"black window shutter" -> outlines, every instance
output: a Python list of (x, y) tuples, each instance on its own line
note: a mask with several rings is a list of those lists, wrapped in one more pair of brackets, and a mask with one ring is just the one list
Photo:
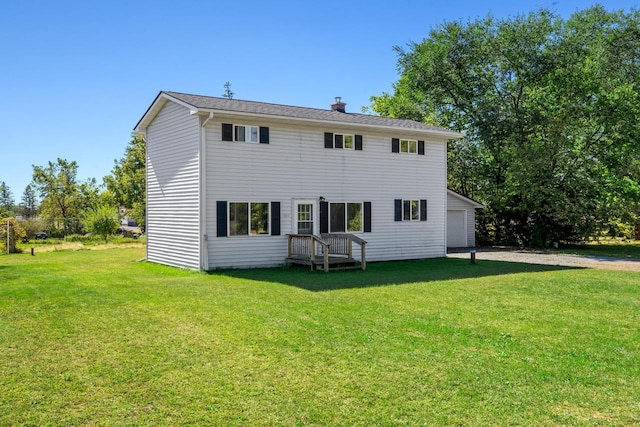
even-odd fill
[(335, 135), (335, 148), (343, 148), (343, 135), (337, 134), (339, 135)]
[(425, 155), (425, 142), (420, 140), (418, 142), (418, 155)]
[(355, 135), (355, 150), (359, 150), (362, 151), (363, 149), (363, 139), (362, 135)]
[(392, 152), (395, 153), (399, 153), (400, 148), (399, 139), (397, 138), (392, 138)]
[(421, 199), (420, 202), (420, 221), (427, 221), (427, 200), (423, 199)]
[(363, 231), (366, 232), (371, 232), (371, 202), (364, 202), (364, 226)]
[(320, 202), (320, 233), (328, 233), (329, 215), (329, 206), (328, 202)]
[(328, 133), (327, 131), (324, 135), (324, 147), (327, 148), (332, 149), (333, 147), (333, 133)]
[(395, 199), (394, 202), (394, 221), (402, 221), (402, 200), (400, 199)]
[(269, 127), (260, 127), (259, 130), (259, 142), (263, 144), (269, 144)]
[(233, 141), (233, 125), (224, 123), (222, 125), (222, 141)]
[(217, 209), (217, 237), (227, 237), (227, 201), (216, 201)]
[(271, 202), (271, 235), (280, 235), (281, 233), (280, 207), (280, 202)]

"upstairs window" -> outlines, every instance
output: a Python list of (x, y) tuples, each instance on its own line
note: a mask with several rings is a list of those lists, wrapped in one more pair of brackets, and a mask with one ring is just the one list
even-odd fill
[(245, 142), (267, 144), (269, 143), (269, 127), (262, 127), (251, 125), (238, 125), (222, 123), (222, 140), (224, 141)]
[(247, 142), (258, 143), (258, 127), (254, 126), (235, 125), (234, 128), (235, 132), (234, 133), (234, 141), (243, 142)]
[(363, 146), (362, 141), (362, 135), (344, 134), (336, 134), (328, 132), (324, 134), (324, 142), (325, 148), (332, 149), (347, 149), (361, 151)]
[(423, 140), (419, 140), (392, 138), (392, 153), (405, 153), (410, 154), (425, 155), (425, 144)]

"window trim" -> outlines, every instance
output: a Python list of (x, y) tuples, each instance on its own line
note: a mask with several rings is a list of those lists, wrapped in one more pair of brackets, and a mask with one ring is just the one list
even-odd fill
[[(402, 199), (402, 221), (420, 221), (420, 199)], [(407, 214), (406, 207), (407, 203), (409, 206), (408, 216)]]
[[(227, 228), (229, 237), (247, 237), (272, 236), (272, 202), (252, 200), (250, 201), (227, 201)], [(231, 224), (231, 204), (247, 204), (247, 234), (234, 234)], [(266, 216), (267, 220), (266, 228), (267, 232), (265, 233), (253, 234), (251, 226), (252, 204), (261, 204), (267, 206), (267, 212)]]
[[(332, 201), (328, 203), (328, 233), (363, 233), (365, 229), (365, 202), (341, 201)], [(342, 231), (336, 231), (332, 229), (332, 205), (336, 204), (340, 204), (344, 205), (344, 221), (345, 229)], [(361, 206), (359, 210), (360, 214), (360, 230), (349, 230), (349, 204), (356, 204)]]
[[(260, 126), (244, 124), (233, 124), (233, 142), (244, 142), (249, 143), (256, 144), (260, 143)], [(255, 129), (256, 141), (248, 140), (248, 136), (251, 135), (250, 129)], [(238, 133), (238, 128), (244, 128), (244, 139), (237, 139)]]
[[(417, 154), (418, 152), (418, 142), (417, 140), (409, 139), (400, 139), (399, 144), (399, 153), (410, 154)], [(406, 151), (403, 150), (403, 143), (405, 143), (405, 145)], [(415, 151), (411, 151), (411, 146), (413, 146), (414, 150)]]
[[(394, 221), (399, 222), (422, 222), (427, 221), (427, 199), (394, 199)], [(406, 207), (407, 203), (409, 207), (408, 218), (404, 218), (407, 214)]]
[[(269, 144), (269, 126), (259, 126), (252, 124), (242, 124), (222, 123), (221, 132), (221, 140), (231, 142), (242, 142), (264, 144)], [(250, 136), (252, 134), (251, 129), (256, 129), (255, 135), (257, 139), (255, 141), (247, 140), (247, 132)], [(243, 128), (244, 140), (239, 139), (237, 135), (239, 128)]]
[[(424, 155), (426, 154), (425, 150), (426, 148), (424, 140), (417, 140), (405, 138), (391, 138), (391, 152), (394, 153), (411, 154)], [(403, 151), (403, 144), (405, 149)]]
[[(334, 134), (334, 148), (339, 148), (347, 150), (355, 150), (355, 135), (353, 134), (336, 134), (338, 133)], [(342, 139), (341, 143), (342, 147), (336, 147), (336, 137), (338, 137), (339, 135)], [(347, 137), (350, 137), (351, 141), (351, 147), (347, 147), (346, 144)]]
[[(342, 133), (324, 132), (324, 148), (329, 149), (341, 149), (355, 151), (363, 151), (363, 137), (361, 134), (349, 133)], [(346, 146), (346, 139), (350, 139), (351, 142), (349, 147)]]

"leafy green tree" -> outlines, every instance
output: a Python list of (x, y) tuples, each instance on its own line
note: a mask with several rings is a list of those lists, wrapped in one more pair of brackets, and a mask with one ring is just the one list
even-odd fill
[(85, 182), (78, 182), (77, 177), (78, 166), (76, 162), (58, 158), (55, 163), (50, 162), (44, 167), (33, 165), (33, 183), (41, 198), (41, 203), (40, 207), (41, 215), (54, 222), (61, 222), (64, 234), (79, 233), (83, 229), (79, 219), (82, 212), (95, 206), (98, 200), (99, 190), (93, 177)]
[(14, 201), (12, 193), (9, 187), (5, 183), (4, 181), (0, 181), (0, 217), (6, 217), (14, 215), (13, 208), (14, 210)]
[(465, 139), (449, 143), (448, 182), (450, 187), (484, 203), (488, 207), (479, 213), (481, 238), (496, 243), (546, 245), (555, 240), (574, 240), (598, 234), (620, 221), (633, 221), (640, 197), (640, 106), (640, 12), (608, 12), (600, 5), (573, 14), (567, 21), (545, 9), (523, 16), (500, 20), (489, 17), (470, 22), (448, 22), (433, 29), (426, 40), (409, 46), (408, 50), (397, 48), (401, 76), (394, 86), (394, 93), (372, 97), (372, 109), (382, 115), (410, 118), (446, 126), (465, 133)]
[(16, 242), (20, 240), (26, 236), (25, 230), (21, 226), (20, 222), (14, 218), (0, 218), (0, 250), (4, 253), (16, 253), (21, 251), (16, 246)]
[(114, 234), (117, 230), (119, 226), (119, 216), (117, 210), (107, 205), (101, 205), (89, 209), (83, 213), (82, 223), (87, 231), (103, 236), (106, 244), (108, 241), (108, 236)]
[(120, 206), (127, 208), (127, 216), (134, 218), (139, 226), (144, 227), (146, 215), (146, 146), (145, 142), (141, 136), (136, 136), (131, 140), (126, 148), (124, 157), (119, 160), (114, 161), (115, 165), (110, 175), (104, 178), (107, 191), (107, 199), (114, 204)]

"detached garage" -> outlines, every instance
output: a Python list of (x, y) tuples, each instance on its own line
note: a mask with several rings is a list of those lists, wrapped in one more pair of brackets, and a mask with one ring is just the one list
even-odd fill
[(451, 190), (447, 190), (447, 228), (446, 236), (448, 248), (471, 247), (475, 247), (475, 209), (484, 208), (482, 204), (476, 202)]

